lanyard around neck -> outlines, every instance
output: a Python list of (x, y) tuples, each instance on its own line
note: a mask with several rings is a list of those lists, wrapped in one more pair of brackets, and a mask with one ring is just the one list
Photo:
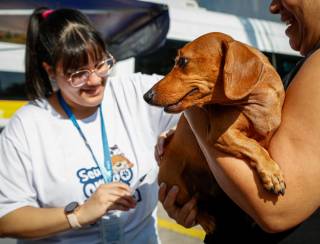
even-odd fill
[(99, 105), (100, 116), (101, 124), (101, 136), (103, 145), (104, 157), (104, 164), (99, 163), (95, 156), (91, 147), (88, 141), (80, 127), (73, 113), (61, 94), (61, 93), (60, 89), (57, 93), (58, 99), (61, 106), (78, 131), (84, 142), (91, 154), (93, 159), (97, 165), (99, 167), (105, 182), (105, 183), (109, 183), (112, 182), (113, 177), (112, 168), (112, 164), (110, 156), (109, 148), (105, 126), (102, 111), (101, 105)]

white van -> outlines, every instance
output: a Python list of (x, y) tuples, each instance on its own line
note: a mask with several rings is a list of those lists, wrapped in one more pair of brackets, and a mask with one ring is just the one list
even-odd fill
[[(174, 1), (166, 0), (144, 0), (152, 2), (166, 4), (169, 6), (170, 26), (166, 44), (155, 53), (147, 56), (135, 58), (135, 62), (134, 71), (141, 71), (147, 73), (158, 73), (165, 74), (171, 69), (177, 48), (179, 48), (188, 42), (208, 32), (222, 32), (231, 36), (235, 39), (255, 47), (265, 53), (266, 55), (282, 77), (290, 70), (301, 57), (297, 52), (291, 49), (288, 39), (285, 34), (285, 24), (278, 22), (262, 19), (246, 17), (228, 13), (211, 11), (205, 8), (199, 6), (199, 2), (207, 2), (208, 4), (224, 6), (224, 10), (230, 10), (241, 7), (241, 4), (248, 3), (256, 4), (256, 9), (264, 5), (265, 11), (264, 15), (269, 15), (274, 18), (268, 13), (267, 5), (264, 1), (252, 0), (240, 1), (236, 0), (224, 1), (178, 0)], [(248, 9), (248, 5), (242, 7)], [(238, 6), (232, 7), (233, 4)]]

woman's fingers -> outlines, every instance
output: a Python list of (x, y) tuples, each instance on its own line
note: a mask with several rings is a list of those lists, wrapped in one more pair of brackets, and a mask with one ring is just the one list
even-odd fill
[(161, 159), (162, 154), (163, 156), (164, 150), (164, 146), (166, 138), (165, 139), (165, 134), (163, 133), (161, 134), (160, 134), (158, 138), (157, 143), (155, 146), (154, 153), (155, 158), (158, 164), (159, 165), (160, 165)]
[(187, 228), (189, 228), (195, 225), (196, 223), (197, 209), (196, 204), (197, 206), (197, 199), (194, 197), (189, 201), (181, 208), (177, 207), (177, 205), (175, 204), (178, 192), (179, 192), (179, 188), (177, 186), (173, 186), (167, 193), (167, 187), (165, 183), (161, 183), (160, 185), (159, 194), (159, 199), (162, 203), (164, 208), (169, 216), (174, 219), (175, 219), (177, 223)]
[(196, 220), (197, 210), (196, 208), (197, 200), (194, 196), (190, 201), (185, 204), (180, 210), (179, 215), (179, 220), (182, 225), (188, 228), (193, 226)]
[(161, 133), (158, 137), (158, 138), (156, 146), (157, 151), (160, 156), (162, 155), (164, 151), (164, 147), (165, 141), (167, 136), (166, 135), (167, 132), (165, 132)]
[(110, 202), (113, 206), (114, 204), (116, 205), (120, 205), (130, 208), (134, 208), (136, 206), (136, 202), (133, 197), (129, 196), (114, 196), (113, 199), (111, 197)]
[(136, 203), (133, 204), (135, 205), (130, 205), (130, 203), (129, 202), (122, 199), (118, 199), (114, 201), (110, 204), (110, 205), (107, 211), (106, 212), (110, 211), (111, 210), (116, 210), (127, 211), (135, 207), (136, 205)]
[(168, 138), (172, 136), (173, 136), (174, 132), (175, 134), (176, 128), (178, 126), (176, 126), (172, 127), (166, 134), (167, 139)]
[(191, 210), (193, 210), (196, 206), (197, 201), (195, 197), (194, 197), (186, 203), (181, 209), (180, 211), (180, 215), (183, 217), (187, 217)]
[(178, 215), (179, 213), (179, 209), (175, 204), (177, 195), (179, 191), (179, 189), (177, 186), (173, 186), (169, 191), (165, 198), (163, 202), (163, 206), (170, 217), (176, 220), (177, 220)]
[(159, 201), (163, 204), (164, 201), (166, 197), (167, 193), (166, 188), (167, 190), (167, 187), (165, 183), (163, 181), (160, 185), (158, 195)]
[(136, 205), (136, 203), (134, 199), (131, 194), (131, 190), (130, 187), (123, 183), (115, 182), (113, 183), (101, 185), (95, 193), (94, 195), (95, 195), (94, 199), (95, 199), (102, 204), (106, 206), (106, 210), (104, 211), (108, 211), (111, 206), (116, 204), (120, 204), (126, 207), (130, 208), (134, 208)]
[(185, 226), (186, 228), (190, 228), (196, 225), (197, 225), (196, 217), (197, 215), (197, 211), (196, 209), (192, 209), (185, 221), (184, 227)]
[(163, 203), (164, 206), (168, 208), (168, 207), (170, 208), (176, 205), (175, 204), (175, 203), (177, 195), (179, 191), (179, 188), (177, 186), (173, 186), (169, 191)]
[(123, 183), (111, 183), (107, 188), (109, 189), (105, 191), (107, 192), (107, 193), (105, 197), (108, 198), (108, 201), (117, 204), (121, 204), (125, 206), (131, 207), (135, 207), (136, 203), (136, 202), (131, 193), (131, 188), (127, 185)]
[(131, 209), (131, 208), (124, 206), (120, 204), (113, 204), (113, 206), (112, 204), (106, 213), (109, 211), (113, 210), (128, 211)]
[(130, 192), (130, 188), (127, 184), (120, 182), (112, 182), (112, 183), (100, 185), (104, 188), (109, 189), (119, 189)]
[(160, 156), (157, 149), (157, 144), (154, 148), (154, 156), (156, 160), (156, 161), (158, 164), (159, 166), (160, 164)]
[(173, 135), (176, 130), (176, 126), (167, 131), (163, 132), (158, 136), (157, 143), (155, 146), (154, 155), (156, 160), (160, 165), (161, 157), (164, 153), (165, 147), (169, 142), (172, 138)]

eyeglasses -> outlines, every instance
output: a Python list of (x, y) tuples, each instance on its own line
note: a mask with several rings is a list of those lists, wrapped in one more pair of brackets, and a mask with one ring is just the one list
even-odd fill
[(112, 55), (108, 55), (111, 56), (98, 64), (96, 66), (94, 69), (90, 70), (82, 69), (84, 70), (79, 70), (71, 74), (68, 80), (70, 83), (72, 87), (78, 88), (84, 85), (88, 80), (91, 74), (94, 73), (98, 76), (102, 78), (103, 78), (109, 75), (112, 67), (113, 67), (115, 63), (115, 59)]

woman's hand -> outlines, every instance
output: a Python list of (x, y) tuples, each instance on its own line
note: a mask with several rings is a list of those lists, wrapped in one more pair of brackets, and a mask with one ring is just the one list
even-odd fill
[[(25, 239), (38, 239), (53, 235), (70, 229), (70, 225), (66, 218), (63, 208), (38, 208), (29, 206), (25, 206), (17, 209), (0, 218), (0, 237), (9, 237)], [(83, 226), (97, 222), (107, 212), (111, 210), (118, 210), (127, 211), (137, 205), (131, 194), (132, 189), (127, 184), (116, 182), (113, 183), (100, 185), (96, 191), (86, 202), (78, 207), (75, 211), (79, 223)]]
[(181, 208), (175, 205), (177, 195), (179, 191), (179, 189), (177, 186), (173, 186), (169, 191), (167, 191), (167, 187), (165, 183), (161, 183), (159, 191), (159, 199), (161, 202), (168, 215), (172, 218), (179, 224), (187, 228), (194, 227), (197, 223), (196, 221), (197, 211), (196, 205), (197, 201), (195, 197), (194, 197), (190, 200), (182, 207)]
[(93, 195), (82, 205), (77, 209), (75, 213), (81, 225), (85, 225), (94, 223), (98, 220), (110, 210), (116, 210), (127, 211), (132, 208), (136, 207), (136, 202), (132, 196), (131, 192), (131, 188), (127, 185), (123, 183), (117, 182), (112, 182), (112, 183), (100, 185)]
[(176, 126), (169, 130), (162, 133), (158, 136), (157, 144), (155, 146), (154, 155), (156, 160), (158, 164), (160, 164), (161, 156), (163, 155), (165, 147), (170, 141), (171, 140), (173, 135), (176, 130)]
[[(193, 227), (197, 224), (196, 221), (197, 210), (196, 205), (197, 201), (195, 197), (193, 198), (182, 207), (178, 207), (175, 203), (179, 189), (177, 186), (173, 186), (169, 191), (165, 183), (161, 183), (159, 191), (159, 199), (168, 215), (172, 218), (179, 224), (187, 228)], [(166, 145), (170, 142), (176, 130), (176, 126), (169, 130), (164, 132), (159, 135), (157, 143), (155, 147), (155, 156), (156, 160), (160, 165), (161, 157), (164, 153)]]

